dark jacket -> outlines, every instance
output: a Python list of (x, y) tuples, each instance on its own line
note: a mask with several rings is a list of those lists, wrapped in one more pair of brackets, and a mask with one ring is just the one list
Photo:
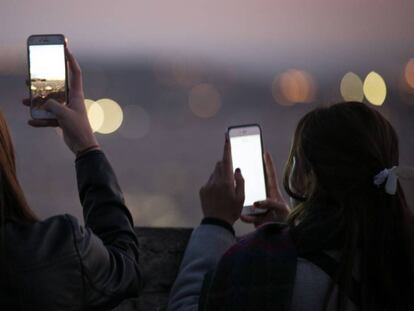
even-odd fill
[(5, 238), (3, 249), (0, 280), (0, 310), (109, 310), (127, 297), (137, 295), (141, 279), (138, 268), (138, 245), (134, 230), (132, 217), (125, 205), (123, 197), (115, 175), (105, 155), (100, 151), (91, 151), (75, 161), (79, 193), (84, 215), (85, 226), (81, 226), (75, 217), (68, 215), (61, 215), (31, 224), (24, 224), (13, 222), (7, 222), (3, 231)]

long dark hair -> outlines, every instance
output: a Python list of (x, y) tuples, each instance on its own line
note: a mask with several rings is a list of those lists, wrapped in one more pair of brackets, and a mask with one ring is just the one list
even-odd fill
[(29, 223), (35, 222), (37, 219), (33, 212), (29, 207), (26, 200), (22, 189), (17, 178), (16, 167), (15, 154), (12, 141), (6, 121), (2, 113), (0, 111), (0, 223), (2, 227), (6, 221), (10, 220)]
[(38, 220), (28, 205), (21, 187), (17, 178), (15, 155), (11, 138), (6, 121), (0, 110), (0, 265), (2, 272), (0, 279), (0, 285), (5, 294), (8, 299), (15, 299), (15, 294), (9, 284), (12, 275), (13, 267), (12, 263), (9, 259), (6, 249), (7, 240), (5, 226), (7, 222), (11, 222), (32, 223)]
[[(307, 251), (335, 249), (340, 250), (339, 269), (335, 281), (345, 287), (338, 291), (337, 310), (346, 310), (346, 297), (344, 293), (351, 287), (353, 268), (359, 267), (361, 310), (414, 310), (414, 217), (406, 202), (403, 190), (398, 183), (396, 195), (387, 194), (384, 190), (384, 186), (374, 186), (373, 177), (385, 168), (390, 168), (399, 164), (399, 148), (397, 134), (391, 125), (381, 114), (362, 103), (348, 102), (315, 109), (301, 119), (296, 129), (284, 176), (284, 187), (288, 194), (301, 203), (293, 208), (288, 220), (295, 232), (294, 236), (299, 249)], [(332, 292), (333, 281), (324, 304), (326, 308)]]

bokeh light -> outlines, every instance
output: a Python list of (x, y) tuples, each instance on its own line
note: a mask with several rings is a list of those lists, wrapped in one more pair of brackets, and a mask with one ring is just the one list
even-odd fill
[(153, 63), (153, 71), (155, 76), (163, 85), (176, 88), (177, 87), (190, 88), (202, 82), (203, 76), (202, 72), (201, 67), (198, 63), (182, 58), (178, 58), (173, 60), (169, 59), (168, 61), (164, 60), (160, 60)]
[(189, 97), (189, 105), (192, 112), (197, 116), (201, 118), (210, 118), (217, 114), (220, 109), (221, 105), (221, 97), (218, 91), (212, 84), (203, 83), (195, 86), (190, 90)]
[(410, 106), (414, 106), (414, 88), (410, 86), (409, 81), (410, 74), (408, 73), (406, 72), (411, 70), (406, 68), (410, 66), (408, 62), (401, 74), (398, 81), (398, 94), (401, 101), (405, 104)]
[(305, 71), (296, 69), (291, 69), (284, 72), (275, 78), (272, 83), (272, 93), (273, 97), (277, 103), (284, 105), (292, 105), (296, 103), (308, 103), (313, 101), (316, 93), (316, 86), (315, 81), (311, 75)]
[(103, 124), (104, 120), (104, 112), (100, 105), (94, 101), (90, 99), (85, 99), (85, 104), (89, 121), (92, 129), (94, 132), (98, 131)]
[(162, 227), (171, 226), (172, 223), (176, 226), (185, 225), (185, 216), (173, 196), (161, 193), (137, 193), (125, 192), (125, 199), (134, 219), (134, 221), (142, 226), (147, 226)]
[(141, 107), (137, 105), (128, 105), (123, 108), (124, 116), (124, 121), (118, 132), (123, 136), (129, 139), (138, 139), (143, 137), (147, 135), (150, 129), (150, 118), (146, 110)]
[(109, 134), (114, 132), (121, 126), (123, 119), (123, 112), (121, 108), (118, 103), (111, 99), (105, 98), (95, 101), (101, 108), (103, 112), (104, 116), (103, 122), (101, 126), (97, 130), (98, 133), (105, 134)]
[(344, 76), (341, 81), (340, 87), (340, 91), (342, 96), (345, 101), (355, 101), (362, 102), (364, 98), (363, 83), (360, 77), (354, 73), (353, 72), (349, 72), (344, 75)]
[(387, 93), (387, 89), (386, 84), (383, 78), (376, 72), (372, 71), (366, 76), (363, 86), (364, 95), (371, 104), (376, 106), (380, 106), (384, 103)]
[(404, 73), (405, 79), (408, 85), (411, 89), (414, 89), (414, 58), (411, 58), (407, 64), (406, 64)]
[(201, 83), (202, 77), (201, 71), (196, 64), (186, 61), (177, 62), (172, 64), (172, 70), (173, 76), (177, 84), (182, 87), (191, 87), (200, 83)]

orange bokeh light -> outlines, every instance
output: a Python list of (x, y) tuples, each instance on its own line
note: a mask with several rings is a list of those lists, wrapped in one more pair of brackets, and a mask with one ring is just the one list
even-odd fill
[(283, 105), (292, 105), (296, 103), (307, 103), (312, 102), (315, 96), (316, 90), (316, 86), (313, 78), (310, 74), (305, 71), (296, 69), (291, 69), (284, 72), (278, 76), (273, 80), (272, 87), (272, 93), (275, 101)]
[(407, 83), (410, 88), (414, 89), (414, 58), (413, 58), (409, 60), (409, 61), (406, 65), (405, 69), (405, 73), (404, 75)]
[(217, 114), (221, 107), (221, 97), (218, 91), (212, 84), (202, 83), (195, 86), (190, 90), (189, 97), (189, 105), (191, 110), (193, 114), (201, 118), (210, 118)]

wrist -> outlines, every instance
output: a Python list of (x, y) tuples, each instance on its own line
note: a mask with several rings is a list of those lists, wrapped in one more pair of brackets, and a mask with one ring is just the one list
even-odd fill
[(233, 227), (233, 225), (226, 221), (219, 218), (213, 217), (204, 217), (201, 222), (202, 225), (214, 225), (219, 226), (227, 230), (233, 234), (234, 235), (235, 235), (235, 231)]
[(76, 156), (80, 153), (84, 152), (84, 151), (93, 147), (95, 148), (99, 148), (99, 144), (95, 136), (92, 134), (91, 136), (87, 135), (84, 139), (79, 141), (76, 143), (74, 143), (72, 148), (70, 148), (72, 151)]
[(227, 215), (208, 214), (204, 214), (204, 218), (210, 219), (210, 218), (214, 219), (218, 219), (219, 220), (227, 223), (231, 226), (233, 226), (235, 222), (236, 222), (238, 218), (231, 217)]
[(96, 144), (92, 145), (90, 145), (90, 146), (76, 152), (75, 154), (77, 159), (90, 152), (96, 150), (100, 150), (100, 146)]

